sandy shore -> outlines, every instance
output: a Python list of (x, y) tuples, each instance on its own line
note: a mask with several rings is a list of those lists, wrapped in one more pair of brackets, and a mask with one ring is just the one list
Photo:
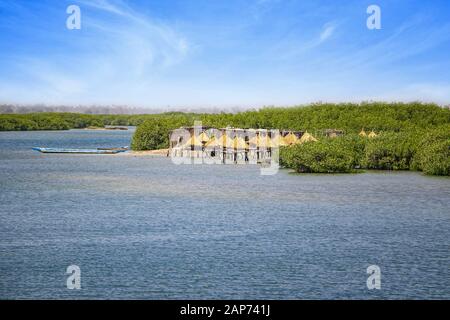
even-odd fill
[(138, 157), (143, 156), (167, 156), (168, 150), (169, 149), (160, 149), (158, 150), (138, 151), (132, 151), (120, 153), (119, 153), (115, 155), (130, 156), (134, 156)]

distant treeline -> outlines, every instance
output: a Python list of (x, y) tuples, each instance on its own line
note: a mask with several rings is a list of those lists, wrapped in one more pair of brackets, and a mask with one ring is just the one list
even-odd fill
[[(10, 114), (14, 113), (18, 114), (39, 113), (44, 112), (49, 113), (49, 112), (72, 113), (93, 114), (97, 114), (120, 115), (118, 114), (130, 115), (149, 114), (149, 108), (112, 105), (109, 106), (105, 105), (88, 105), (78, 106), (56, 105), (35, 104), (33, 105), (9, 104), (0, 104), (0, 114)], [(163, 108), (152, 108), (150, 113), (155, 114), (174, 112), (197, 113), (218, 113), (223, 110), (217, 107), (200, 108), (180, 107), (168, 106)], [(234, 107), (230, 109), (234, 113), (245, 110), (243, 107)]]
[(418, 127), (425, 128), (450, 123), (450, 110), (433, 104), (411, 103), (374, 103), (352, 104), (317, 104), (306, 106), (283, 108), (268, 107), (255, 111), (249, 111), (234, 113), (193, 113), (171, 112), (156, 114), (138, 114), (134, 115), (124, 114), (91, 114), (50, 112), (19, 114), (0, 114), (0, 131), (13, 130), (61, 130), (73, 128), (84, 128), (90, 126), (119, 125), (128, 126), (138, 126), (147, 120), (156, 121), (162, 126), (172, 129), (184, 125), (193, 125), (193, 120), (201, 120), (206, 125), (219, 128), (229, 126), (239, 127), (287, 129), (296, 130), (319, 130), (327, 128), (335, 128), (344, 130), (348, 133), (357, 132), (363, 128), (368, 130), (387, 131), (400, 131)]
[[(125, 106), (98, 106), (94, 105), (90, 106), (68, 106), (60, 105), (52, 106), (41, 104), (28, 105), (12, 104), (0, 104), (0, 114), (12, 113), (25, 114), (29, 113), (50, 112), (80, 113), (89, 114), (143, 114), (148, 113), (148, 109), (136, 108), (132, 108)], [(161, 113), (157, 111), (153, 113)]]
[[(44, 112), (44, 113), (12, 114), (0, 114), (0, 131), (16, 131), (39, 130), (59, 130), (78, 129), (90, 127), (103, 127), (107, 125), (118, 126), (137, 126), (150, 119), (161, 119), (161, 121), (166, 121), (179, 114), (176, 113), (153, 114), (141, 115), (101, 115), (74, 113)], [(189, 117), (189, 114), (182, 113), (183, 118)]]

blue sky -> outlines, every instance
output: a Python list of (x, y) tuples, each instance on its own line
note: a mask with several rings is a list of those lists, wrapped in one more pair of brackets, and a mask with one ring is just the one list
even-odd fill
[[(337, 1), (325, 0), (127, 0), (42, 0), (0, 0), (0, 103), (19, 103), (128, 105), (139, 107), (257, 107), (265, 105), (291, 105), (322, 101), (330, 102), (376, 100), (393, 101), (428, 101), (450, 104), (450, 0)], [(366, 27), (367, 7), (376, 3), (381, 9), (381, 30), (370, 30)], [(67, 8), (72, 3), (81, 8), (81, 30), (66, 29)]]

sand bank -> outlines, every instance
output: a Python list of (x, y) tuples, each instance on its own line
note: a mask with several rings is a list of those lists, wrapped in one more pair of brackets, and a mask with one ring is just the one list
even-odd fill
[(138, 151), (131, 151), (117, 154), (117, 155), (126, 156), (134, 156), (138, 157), (143, 156), (167, 156), (168, 152), (168, 149), (160, 149), (156, 150)]

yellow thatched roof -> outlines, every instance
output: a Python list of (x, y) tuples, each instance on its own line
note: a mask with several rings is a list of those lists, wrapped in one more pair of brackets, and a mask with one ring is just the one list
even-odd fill
[(233, 140), (233, 148), (236, 149), (247, 149), (248, 147), (248, 145), (242, 137), (238, 137), (236, 136)]
[(209, 137), (205, 132), (203, 132), (197, 137), (201, 140), (199, 141), (205, 142), (209, 141), (210, 138)]
[(359, 134), (359, 136), (360, 136), (364, 137), (368, 135), (366, 133), (363, 128)]
[(300, 144), (307, 142), (318, 141), (317, 139), (306, 131), (298, 141), (297, 143)]
[(280, 135), (279, 135), (277, 140), (276, 138), (272, 139), (272, 143), (274, 147), (286, 146), (290, 144), (286, 142), (284, 138)]
[(260, 142), (260, 140), (259, 135), (257, 135), (253, 136), (250, 140), (249, 138), (249, 145), (252, 146), (259, 146)]
[(297, 136), (291, 132), (283, 138), (285, 142), (289, 145), (291, 144), (295, 144), (298, 140)]
[(269, 148), (272, 147), (273, 144), (271, 140), (268, 135), (266, 135), (263, 137), (262, 138), (259, 134), (254, 136), (249, 140), (249, 145), (252, 146)]
[(218, 138), (217, 140), (215, 136), (212, 136), (209, 140), (205, 145), (207, 147), (218, 147), (220, 146), (220, 142)]
[(372, 130), (368, 135), (369, 138), (373, 138), (379, 136)]
[(269, 136), (267, 134), (265, 137), (261, 137), (259, 140), (259, 144), (258, 147), (269, 148), (270, 148), (274, 145), (273, 144)]
[(217, 138), (218, 144), (218, 146), (229, 148), (233, 148), (233, 138), (229, 137), (225, 134), (223, 134), (218, 140)]
[(217, 138), (214, 136), (204, 145), (207, 147), (224, 147), (232, 149), (243, 149), (248, 148), (248, 145), (243, 138), (239, 137), (232, 138), (225, 135), (220, 136), (222, 137)]
[(201, 140), (194, 135), (189, 138), (184, 145), (184, 147), (191, 147), (193, 144), (193, 146), (197, 146), (201, 147), (202, 145), (202, 144)]

